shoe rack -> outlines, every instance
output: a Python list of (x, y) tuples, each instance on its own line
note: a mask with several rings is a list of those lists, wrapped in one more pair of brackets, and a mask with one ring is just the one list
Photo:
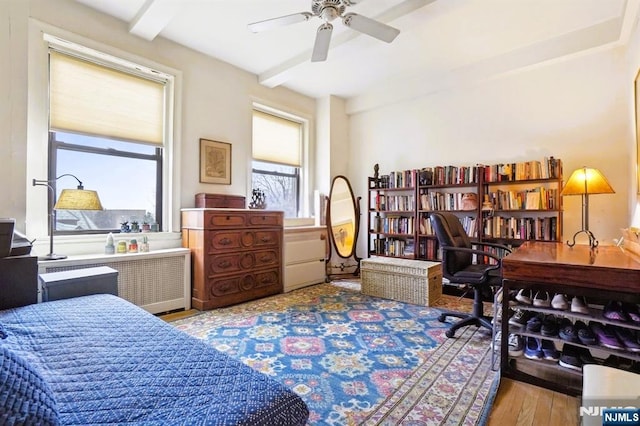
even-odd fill
[[(604, 347), (598, 341), (593, 345), (565, 341), (557, 335), (545, 337), (542, 333), (527, 330), (526, 325), (515, 327), (509, 324), (509, 312), (520, 309), (535, 314), (552, 315), (557, 318), (568, 318), (571, 322), (582, 321), (587, 325), (591, 322), (620, 327), (631, 330), (635, 336), (640, 332), (640, 325), (631, 321), (622, 322), (609, 319), (604, 316), (604, 308), (610, 300), (634, 304), (640, 303), (640, 259), (614, 247), (601, 246), (593, 250), (586, 246), (569, 247), (562, 243), (544, 242), (527, 242), (503, 260), (503, 288), (501, 326), (501, 375), (575, 396), (582, 395), (582, 371), (561, 366), (558, 362), (543, 360), (532, 360), (523, 356), (511, 357), (508, 350), (508, 335), (514, 333), (521, 336), (526, 344), (527, 337), (550, 340), (560, 352), (568, 345), (589, 351), (593, 358), (601, 363), (611, 356), (631, 362), (640, 363), (640, 353)], [(522, 290), (528, 295), (549, 293), (550, 299), (555, 294), (567, 294), (587, 301), (586, 313), (535, 306), (523, 303), (510, 307), (508, 294)]]

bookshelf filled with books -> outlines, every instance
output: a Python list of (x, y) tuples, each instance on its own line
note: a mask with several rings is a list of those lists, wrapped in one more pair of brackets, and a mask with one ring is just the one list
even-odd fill
[(478, 237), (478, 222), (479, 212), (478, 201), (482, 166), (436, 166), (434, 167), (426, 167), (418, 171), (418, 205), (417, 218), (418, 222), (417, 233), (417, 249), (416, 258), (423, 260), (441, 260), (440, 252), (436, 238), (432, 229), (429, 217), (433, 211), (447, 211), (455, 213), (463, 224), (468, 235), (474, 239)]
[(379, 177), (368, 177), (368, 255), (399, 257), (415, 259), (415, 226), (416, 204), (415, 200), (416, 186), (416, 170), (406, 170), (388, 173)]
[(562, 160), (550, 157), (540, 161), (531, 161), (524, 163), (501, 164), (486, 167), (482, 186), (483, 204), (481, 209), (482, 219), (482, 241), (496, 241), (512, 245), (518, 245), (527, 240), (560, 241), (562, 236), (562, 217), (563, 213), (561, 192), (563, 183), (562, 178)]
[(434, 261), (441, 260), (440, 251), (428, 217), (432, 211), (452, 211), (460, 219), (472, 240), (498, 242), (515, 247), (527, 240), (562, 241), (562, 160), (551, 157), (542, 160), (503, 164), (466, 166), (439, 166), (427, 167), (417, 170), (405, 170), (368, 178), (368, 254)]

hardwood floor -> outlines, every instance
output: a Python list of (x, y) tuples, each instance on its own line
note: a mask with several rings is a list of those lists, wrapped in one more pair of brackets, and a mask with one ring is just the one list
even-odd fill
[(579, 425), (579, 399), (539, 387), (509, 379), (502, 378), (498, 392), (488, 419), (487, 426), (504, 426), (549, 425), (570, 426)]

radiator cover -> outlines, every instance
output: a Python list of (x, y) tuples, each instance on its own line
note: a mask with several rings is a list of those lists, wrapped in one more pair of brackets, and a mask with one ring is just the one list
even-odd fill
[(135, 253), (118, 255), (78, 256), (72, 256), (63, 260), (39, 262), (39, 273), (48, 273), (100, 266), (108, 266), (118, 271), (118, 296), (135, 304), (151, 313), (159, 313), (181, 309), (187, 310), (191, 308), (190, 262), (190, 250), (182, 248), (176, 249), (159, 250), (147, 253)]

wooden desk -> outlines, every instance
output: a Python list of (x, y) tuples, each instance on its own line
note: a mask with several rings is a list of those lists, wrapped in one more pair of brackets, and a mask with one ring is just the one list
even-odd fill
[[(528, 241), (502, 260), (504, 293), (517, 289), (531, 289), (534, 295), (536, 291), (548, 291), (551, 298), (556, 293), (587, 298), (590, 308), (590, 315), (521, 305), (519, 308), (549, 315), (562, 316), (574, 321), (581, 320), (585, 322), (596, 321), (605, 324), (614, 324), (640, 331), (640, 326), (629, 323), (612, 322), (602, 316), (602, 308), (610, 299), (632, 303), (640, 303), (640, 258), (624, 249), (613, 246), (603, 246), (592, 249), (584, 244), (570, 247), (563, 243)], [(554, 341), (557, 348), (566, 343), (557, 337), (550, 339), (524, 329), (515, 330), (508, 325), (508, 299), (503, 299), (501, 369), (503, 375), (569, 394), (579, 395), (582, 387), (582, 377), (580, 373), (543, 361), (530, 361), (520, 357), (510, 359), (507, 348), (508, 334), (515, 332), (523, 336), (537, 337)], [(626, 351), (618, 351), (600, 347), (572, 344), (604, 355), (615, 355), (634, 360), (640, 361), (639, 354)]]

